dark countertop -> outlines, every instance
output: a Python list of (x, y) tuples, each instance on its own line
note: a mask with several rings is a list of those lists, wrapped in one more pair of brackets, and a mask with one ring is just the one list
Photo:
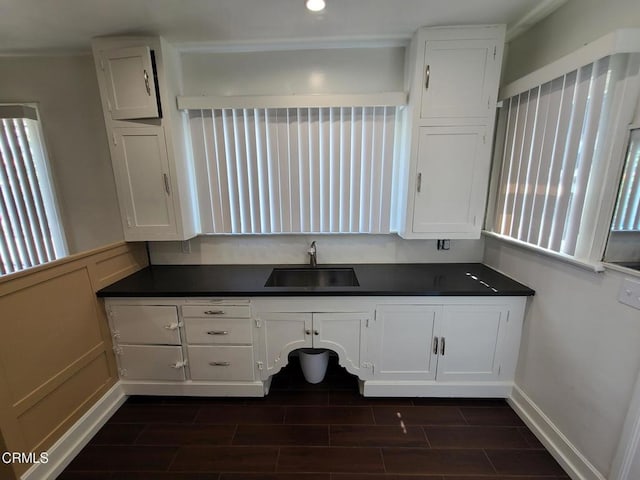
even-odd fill
[(409, 296), (530, 296), (535, 294), (533, 290), (480, 263), (427, 263), (423, 264), (377, 264), (319, 265), (319, 268), (336, 267), (353, 267), (360, 285), (356, 287), (264, 287), (273, 268), (308, 267), (305, 265), (152, 265), (97, 292), (98, 297), (168, 297), (231, 296)]

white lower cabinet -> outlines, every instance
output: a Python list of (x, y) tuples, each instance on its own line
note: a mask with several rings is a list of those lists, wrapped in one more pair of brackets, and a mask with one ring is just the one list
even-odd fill
[(459, 306), (384, 305), (375, 310), (379, 339), (374, 374), (375, 379), (384, 378), (408, 380), (467, 381), (493, 380), (499, 377), (502, 358), (500, 349), (506, 328), (503, 324), (507, 321), (508, 311), (502, 306), (463, 305)]
[(268, 392), (271, 378), (287, 365), (290, 353), (301, 348), (327, 349), (337, 354), (340, 365), (359, 378), (360, 390), (366, 396), (449, 396), (508, 397), (511, 392), (517, 359), (526, 297), (255, 297), (250, 299), (211, 299), (199, 301), (186, 298), (164, 299), (107, 299), (106, 304), (122, 384), (127, 394), (234, 396), (262, 396)]
[(372, 382), (365, 382), (365, 395), (404, 394), (450, 396), (508, 396), (511, 390), (520, 340), (524, 302), (510, 300), (505, 304), (464, 304), (420, 305), (393, 304), (379, 305), (376, 310), (375, 349), (370, 350), (373, 366)]
[(368, 313), (348, 312), (287, 312), (259, 311), (258, 316), (262, 336), (261, 343), (264, 348), (264, 362), (262, 372), (262, 378), (266, 380), (287, 364), (289, 353), (301, 348), (310, 348), (329, 349), (338, 354), (341, 364), (351, 373), (358, 374), (361, 368), (360, 364), (361, 348), (363, 341), (363, 326), (366, 326), (369, 317)]

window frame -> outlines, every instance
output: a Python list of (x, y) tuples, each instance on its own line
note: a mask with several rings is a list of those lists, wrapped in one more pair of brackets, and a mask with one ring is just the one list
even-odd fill
[(619, 84), (612, 101), (610, 121), (602, 131), (598, 130), (598, 135), (605, 139), (597, 154), (601, 156), (599, 177), (601, 182), (596, 191), (599, 201), (590, 202), (587, 225), (588, 235), (577, 248), (575, 255), (568, 255), (519, 240), (492, 230), (495, 221), (499, 184), (502, 166), (502, 154), (505, 140), (506, 122), (500, 122), (502, 115), (497, 115), (497, 120), (489, 193), (483, 235), (499, 239), (532, 251), (597, 272), (604, 271), (603, 258), (616, 203), (620, 177), (623, 168), (629, 136), (629, 126), (637, 109), (640, 113), (640, 74), (638, 67), (640, 60), (640, 46), (624, 52), (605, 52), (590, 45), (559, 60), (502, 88), (499, 108), (503, 105), (502, 101), (535, 88), (607, 56), (619, 53), (629, 53), (629, 60), (624, 78)]

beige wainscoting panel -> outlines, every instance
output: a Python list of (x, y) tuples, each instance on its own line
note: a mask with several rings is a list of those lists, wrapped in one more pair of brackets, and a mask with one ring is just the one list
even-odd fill
[[(69, 366), (86, 352), (102, 342), (100, 330), (97, 320), (97, 306), (86, 267), (80, 267), (76, 270), (72, 271), (0, 298), (0, 309), (3, 313), (2, 337), (0, 339), (0, 360), (4, 365), (19, 366), (7, 370), (8, 387), (15, 405), (36, 390), (49, 379)], [(88, 317), (94, 321), (87, 321)]]
[(104, 354), (82, 369), (18, 418), (19, 423), (24, 433), (28, 449), (33, 452), (40, 447), (50, 446), (51, 442), (47, 442), (49, 436), (68, 420), (80, 408), (91, 398), (103, 390), (110, 378), (106, 358)]
[[(95, 296), (96, 291), (148, 265), (145, 244), (118, 243), (0, 278), (0, 374), (0, 428), (3, 451), (40, 452), (52, 445), (115, 384), (117, 378), (110, 334), (102, 300)], [(0, 469), (0, 478), (14, 479), (27, 470), (29, 465), (15, 464), (10, 466), (8, 473)]]

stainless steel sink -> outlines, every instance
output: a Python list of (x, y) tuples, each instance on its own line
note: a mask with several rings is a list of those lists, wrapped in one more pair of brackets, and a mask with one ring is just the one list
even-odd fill
[(264, 287), (341, 287), (360, 286), (353, 268), (331, 268), (318, 267), (314, 268), (274, 268)]

